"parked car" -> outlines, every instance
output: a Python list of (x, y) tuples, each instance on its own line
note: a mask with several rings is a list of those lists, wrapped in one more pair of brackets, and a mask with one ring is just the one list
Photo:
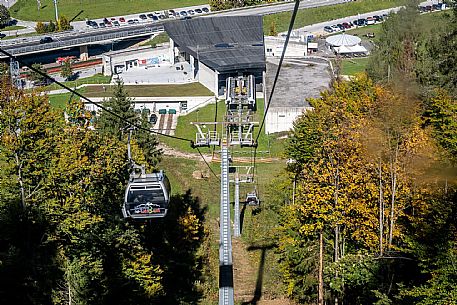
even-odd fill
[(99, 27), (101, 28), (105, 28), (106, 27), (105, 23), (101, 22), (100, 24), (99, 22)]
[(124, 17), (120, 17), (119, 20), (120, 23), (125, 23), (126, 21)]
[(46, 36), (42, 38), (41, 38), (39, 42), (41, 44), (43, 44), (53, 42), (53, 39), (51, 37), (47, 36)]
[(203, 7), (202, 10), (204, 13), (209, 13), (209, 9), (207, 7)]
[(325, 32), (332, 33), (333, 31), (333, 29), (329, 26), (325, 26), (324, 29)]
[(371, 25), (375, 24), (375, 19), (372, 17), (368, 17), (366, 18), (367, 22), (366, 23), (367, 25)]
[(0, 39), (4, 38), (5, 36), (6, 38), (6, 34), (2, 33), (0, 33)]
[(195, 15), (195, 11), (193, 10), (189, 10), (186, 12), (190, 15)]
[(133, 19), (134, 23), (138, 24), (139, 22), (139, 20), (137, 19)]
[(166, 18), (163, 14), (162, 14), (157, 17), (161, 20), (162, 20)]
[(147, 16), (145, 14), (141, 14), (140, 13), (139, 18), (143, 20), (147, 20)]
[(146, 16), (151, 19), (153, 19), (154, 15), (155, 14), (150, 13), (149, 12)]
[(120, 23), (117, 21), (113, 21), (113, 25), (116, 26), (120, 26)]
[(182, 17), (187, 16), (187, 12), (185, 11), (181, 11), (180, 14)]
[(345, 28), (343, 29), (349, 29), (352, 27), (348, 24), (350, 23), (345, 22), (343, 24), (342, 22), (342, 26)]
[(198, 7), (196, 10), (195, 8), (195, 13), (196, 13), (200, 14), (204, 12), (200, 9)]

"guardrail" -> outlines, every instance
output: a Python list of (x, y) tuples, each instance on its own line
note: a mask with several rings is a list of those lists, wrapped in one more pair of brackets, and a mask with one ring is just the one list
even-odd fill
[(164, 26), (156, 26), (152, 27), (145, 27), (141, 28), (102, 34), (89, 36), (61, 41), (55, 41), (50, 43), (28, 46), (20, 47), (8, 46), (4, 48), (14, 55), (19, 55), (28, 54), (40, 51), (51, 50), (88, 44), (92, 44), (103, 41), (111, 40), (120, 39), (128, 37), (140, 36), (164, 31)]

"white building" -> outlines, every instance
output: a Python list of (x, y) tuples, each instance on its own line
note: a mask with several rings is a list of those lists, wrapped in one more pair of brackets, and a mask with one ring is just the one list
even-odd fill
[(224, 17), (213, 17), (178, 20), (164, 24), (165, 30), (170, 37), (170, 59), (172, 64), (181, 61), (186, 61), (191, 64), (193, 77), (218, 96), (223, 96), (226, 78), (230, 76), (246, 75), (251, 74), (255, 76), (257, 86), (263, 84), (265, 68), (265, 58), (262, 16), (226, 16)]

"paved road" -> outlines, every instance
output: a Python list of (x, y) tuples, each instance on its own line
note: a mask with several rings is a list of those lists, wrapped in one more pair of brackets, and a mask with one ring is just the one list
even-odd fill
[[(323, 29), (325, 26), (329, 26), (345, 22), (351, 22), (359, 18), (365, 18), (376, 15), (388, 14), (391, 12), (396, 12), (401, 8), (399, 7), (387, 9), (366, 13), (346, 17), (329, 21), (318, 23), (300, 28), (293, 31), (292, 36), (299, 36), (307, 34), (305, 33), (310, 33), (316, 35), (324, 35), (335, 34), (338, 32), (329, 33), (324, 31)], [(287, 32), (283, 32), (278, 35), (279, 36), (287, 34)]]
[(7, 8), (9, 8), (14, 5), (17, 1), (18, 0), (0, 0), (0, 4), (4, 5)]
[[(264, 5), (253, 7), (239, 9), (235, 9), (222, 12), (215, 12), (207, 16), (229, 16), (252, 15), (264, 15), (293, 10), (294, 2), (287, 2), (273, 5)], [(347, 0), (303, 0), (300, 4), (300, 8), (318, 7), (319, 6), (332, 5), (349, 1)], [(5, 32), (8, 35), (17, 35), (17, 34), (33, 32), (34, 22), (26, 21), (19, 21), (18, 25), (28, 26), (28, 29), (22, 31), (20, 30), (9, 33)], [(72, 22), (72, 25), (77, 32), (78, 30), (78, 36), (82, 36), (82, 32), (90, 31), (87, 27), (84, 21), (79, 21), (77, 22)], [(131, 19), (139, 19), (139, 14), (124, 15), (111, 17), (106, 17), (119, 19), (119, 17), (124, 17), (126, 20)], [(102, 35), (101, 31), (115, 31), (120, 28), (107, 28), (105, 29), (96, 29), (95, 32), (91, 31), (91, 35), (98, 34)], [(194, 6), (175, 9), (177, 11), (187, 10), (204, 7), (204, 6), (209, 7), (208, 5), (201, 5), (199, 6)], [(22, 43), (25, 41), (39, 40), (40, 39), (26, 38), (21, 38), (16, 41)], [(75, 33), (67, 33), (66, 35), (74, 38)], [(102, 22), (102, 19), (93, 19), (98, 23)], [(4, 43), (0, 43), (0, 45), (5, 45)]]

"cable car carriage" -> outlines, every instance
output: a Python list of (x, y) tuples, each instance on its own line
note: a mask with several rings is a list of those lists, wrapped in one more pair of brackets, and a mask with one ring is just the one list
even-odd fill
[(161, 172), (146, 174), (142, 173), (137, 177), (132, 177), (126, 189), (122, 213), (125, 218), (129, 217), (135, 219), (141, 219), (162, 218), (166, 216), (168, 209), (170, 198), (171, 187), (168, 179), (162, 171)]
[(247, 192), (245, 203), (249, 206), (259, 206), (260, 204), (260, 200), (257, 195), (257, 193), (255, 190), (254, 192), (248, 193)]
[(130, 139), (131, 137), (132, 130), (130, 128), (128, 138), (128, 157), (132, 167), (129, 182), (125, 191), (124, 202), (122, 209), (123, 218), (130, 218), (140, 220), (165, 217), (167, 213), (170, 200), (171, 188), (169, 181), (163, 171), (148, 173), (145, 172), (145, 165), (139, 166), (132, 160), (131, 155)]

